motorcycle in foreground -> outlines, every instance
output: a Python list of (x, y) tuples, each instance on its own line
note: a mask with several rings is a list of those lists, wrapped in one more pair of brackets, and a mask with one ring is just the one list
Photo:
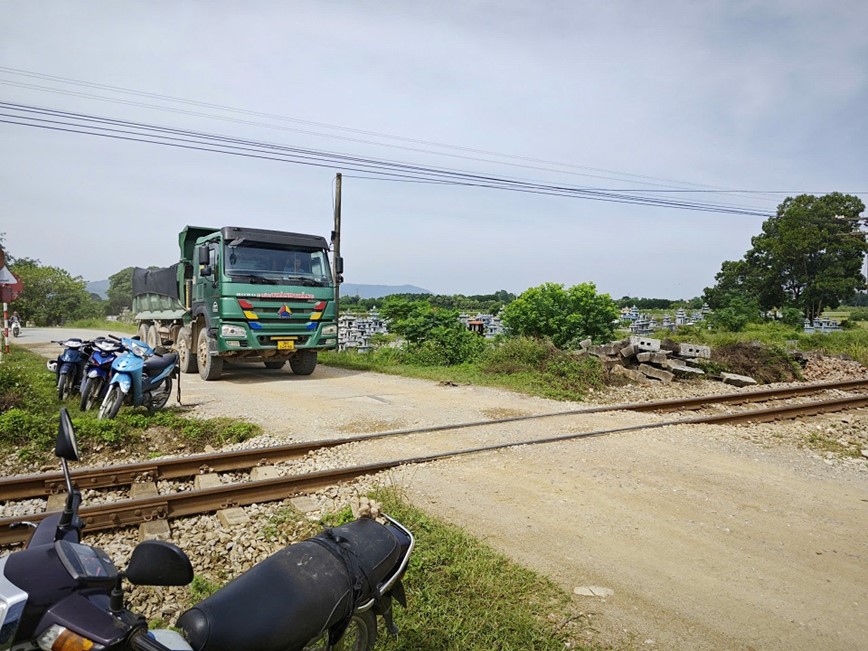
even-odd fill
[(108, 389), (102, 402), (97, 419), (113, 419), (124, 402), (134, 406), (144, 406), (150, 411), (162, 408), (167, 402), (171, 394), (173, 378), (178, 378), (180, 399), (180, 382), (178, 366), (178, 355), (161, 346), (155, 349), (137, 338), (111, 338), (120, 342), (124, 352), (120, 353), (111, 364), (112, 373), (108, 383)]
[(112, 371), (112, 365), (117, 356), (123, 349), (120, 342), (104, 337), (99, 337), (93, 340), (91, 354), (85, 366), (83, 379), (81, 385), (81, 392), (80, 409), (85, 412), (103, 400), (107, 391), (109, 379)]
[(48, 370), (56, 374), (56, 386), (59, 400), (64, 401), (75, 391), (79, 388), (85, 364), (90, 355), (92, 342), (78, 338), (70, 338), (66, 340), (52, 340), (52, 342), (60, 345), (65, 348), (56, 360), (50, 360), (46, 363)]
[(78, 514), (82, 493), (73, 486), (67, 462), (79, 459), (72, 423), (65, 407), (61, 414), (55, 453), (60, 457), (68, 494), (63, 511), (49, 514), (38, 524), (25, 548), (0, 559), (0, 649), (58, 651), (372, 651), (376, 636), (376, 613), (382, 616), (393, 635), (392, 598), (405, 604), (402, 581), (414, 544), (413, 535), (393, 518), (384, 525), (369, 519), (359, 519), (278, 551), (181, 615), (176, 624), (181, 633), (170, 630), (149, 630), (145, 618), (126, 609), (123, 583), (157, 586), (186, 585), (194, 578), (187, 554), (171, 543), (151, 540), (136, 545), (126, 570), (120, 572), (103, 550), (80, 543), (83, 522)]

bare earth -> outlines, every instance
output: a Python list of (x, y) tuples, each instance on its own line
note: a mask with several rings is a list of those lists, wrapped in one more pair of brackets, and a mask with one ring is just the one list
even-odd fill
[[(868, 647), (868, 461), (841, 461), (795, 445), (810, 428), (834, 427), (843, 422), (864, 432), (868, 414), (818, 417), (807, 422), (749, 426), (675, 426), (534, 446), (523, 446), (408, 467), (387, 478), (401, 486), (416, 505), (461, 526), (516, 561), (549, 576), (572, 595), (584, 626), (583, 641), (619, 649), (726, 650), (806, 649), (850, 650)], [(274, 438), (301, 440), (338, 437), (351, 433), (472, 421), (587, 407), (470, 386), (443, 386), (432, 382), (319, 367), (310, 378), (295, 377), (288, 368), (275, 372), (241, 366), (229, 368), (224, 381), (205, 383), (196, 376), (183, 376), (182, 401), (195, 415), (244, 417), (259, 423)], [(563, 417), (462, 430), (459, 436), (431, 432), (388, 444), (355, 448), (348, 455), (362, 460), (388, 454), (401, 458), (444, 449), (669, 420), (679, 416), (611, 412)], [(634, 389), (597, 398), (602, 403), (673, 397), (678, 392), (729, 392), (733, 389), (707, 382), (669, 389)], [(30, 331), (15, 344), (31, 345), (61, 333)]]

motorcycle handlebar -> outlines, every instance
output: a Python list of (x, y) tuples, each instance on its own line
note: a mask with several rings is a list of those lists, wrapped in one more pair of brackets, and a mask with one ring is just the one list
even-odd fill
[(144, 633), (138, 633), (131, 640), (132, 649), (136, 651), (172, 651), (169, 649), (156, 640), (149, 637)]

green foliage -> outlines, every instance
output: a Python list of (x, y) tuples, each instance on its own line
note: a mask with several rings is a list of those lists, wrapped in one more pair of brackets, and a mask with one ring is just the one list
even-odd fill
[(725, 297), (726, 304), (715, 310), (708, 318), (708, 322), (713, 328), (731, 332), (741, 332), (749, 323), (762, 321), (759, 306), (756, 300), (746, 298), (738, 294), (730, 294)]
[(858, 309), (851, 311), (847, 320), (854, 321), (864, 322), (868, 321), (868, 309)]
[(0, 443), (7, 447), (34, 446), (41, 449), (50, 449), (53, 445), (58, 425), (58, 419), (56, 415), (52, 418), (48, 414), (28, 411), (20, 408), (12, 408), (0, 414)]
[(321, 520), (321, 524), (326, 527), (336, 527), (350, 522), (355, 519), (352, 512), (352, 508), (348, 505), (337, 511), (325, 514)]
[(787, 198), (778, 208), (777, 214), (763, 223), (761, 233), (752, 239), (752, 247), (739, 262), (723, 262), (715, 288), (706, 289), (705, 298), (713, 308), (730, 302), (725, 298), (734, 294), (756, 296), (761, 309), (768, 310), (790, 306), (801, 310), (806, 318), (814, 319), (827, 308), (833, 308), (852, 296), (857, 288), (864, 287), (865, 279), (861, 271), (864, 255), (868, 248), (860, 217), (866, 206), (857, 196), (832, 193), (824, 196), (802, 195)]
[(607, 294), (597, 294), (594, 283), (584, 283), (565, 289), (562, 284), (546, 283), (537, 287), (526, 290), (513, 302), (504, 308), (502, 315), (504, 325), (513, 336), (548, 337), (560, 348), (574, 347), (583, 339), (590, 338), (596, 342), (606, 341), (612, 338), (618, 313), (615, 303)]
[(56, 325), (72, 319), (92, 317), (101, 315), (101, 301), (95, 300), (86, 290), (86, 282), (80, 277), (71, 277), (67, 271), (56, 267), (42, 266), (38, 261), (20, 257), (9, 269), (19, 277), (23, 284), (23, 290), (13, 303), (14, 307), (25, 321), (33, 321), (37, 326)]
[(107, 291), (107, 302), (105, 308), (107, 315), (116, 315), (121, 313), (124, 308), (131, 309), (133, 294), (132, 283), (133, 267), (128, 267), (120, 271), (109, 277), (109, 287)]
[(195, 604), (214, 594), (221, 586), (221, 584), (210, 580), (200, 575), (195, 575), (189, 587), (190, 593), (190, 604)]
[(433, 307), (469, 312), (479, 312), (496, 314), (507, 304), (516, 298), (515, 295), (505, 290), (499, 290), (493, 294), (487, 295), (475, 295), (467, 296), (459, 294), (453, 295), (415, 294), (395, 294), (385, 297), (363, 299), (357, 296), (341, 296), (341, 303), (342, 309), (349, 312), (360, 311), (371, 311), (375, 306), (380, 306), (389, 298), (409, 302), (421, 301), (429, 303)]
[[(794, 328), (803, 328), (804, 320), (804, 315), (801, 310), (791, 307), (786, 307), (782, 313), (782, 320), (784, 324)], [(868, 314), (867, 310), (865, 314)]]
[(425, 301), (416, 301), (410, 302), (398, 297), (391, 296), (386, 299), (381, 310), (381, 315), (389, 321), (389, 331), (405, 339), (405, 350), (407, 363), (425, 366), (450, 366), (471, 361), (477, 357), (485, 347), (485, 340), (465, 328), (458, 319), (459, 315), (457, 311), (434, 307)]

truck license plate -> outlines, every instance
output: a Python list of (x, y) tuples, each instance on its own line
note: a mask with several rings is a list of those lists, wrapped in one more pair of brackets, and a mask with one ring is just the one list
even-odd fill
[(290, 350), (294, 349), (294, 341), (290, 340), (279, 340), (277, 343), (277, 350)]

